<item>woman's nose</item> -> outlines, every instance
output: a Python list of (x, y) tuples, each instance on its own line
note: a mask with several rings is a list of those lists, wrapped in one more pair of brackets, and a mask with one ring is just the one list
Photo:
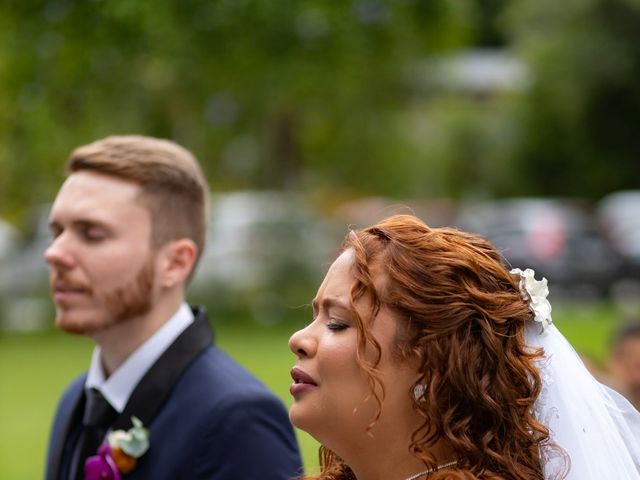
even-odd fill
[(290, 349), (296, 356), (300, 358), (313, 356), (315, 354), (316, 346), (316, 342), (312, 335), (311, 326), (310, 325), (294, 333), (290, 338), (288, 344)]

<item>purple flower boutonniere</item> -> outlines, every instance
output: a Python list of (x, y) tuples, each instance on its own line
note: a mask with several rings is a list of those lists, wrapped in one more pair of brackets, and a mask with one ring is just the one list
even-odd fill
[(88, 458), (84, 466), (84, 480), (121, 480), (121, 474), (126, 474), (133, 470), (138, 460), (149, 448), (149, 433), (138, 418), (132, 417), (133, 427), (127, 431), (117, 430), (110, 433), (107, 437), (107, 441), (100, 446), (96, 455)]

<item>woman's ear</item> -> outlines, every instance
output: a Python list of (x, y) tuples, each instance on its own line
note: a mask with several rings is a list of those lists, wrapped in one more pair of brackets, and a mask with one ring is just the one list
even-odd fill
[(163, 288), (171, 288), (179, 284), (185, 284), (190, 276), (196, 262), (198, 251), (196, 244), (190, 239), (185, 238), (172, 241), (162, 247), (160, 263), (160, 283)]

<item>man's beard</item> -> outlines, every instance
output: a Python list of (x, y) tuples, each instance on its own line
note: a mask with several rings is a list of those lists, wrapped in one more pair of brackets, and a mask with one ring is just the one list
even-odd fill
[(77, 322), (56, 321), (57, 327), (66, 332), (84, 335), (96, 333), (148, 313), (152, 307), (152, 293), (154, 284), (155, 270), (154, 258), (150, 258), (132, 281), (125, 285), (103, 294), (103, 304), (106, 311), (106, 317), (95, 323), (88, 319)]
[(154, 258), (150, 258), (148, 262), (142, 268), (134, 280), (125, 286), (105, 294), (105, 304), (111, 313), (114, 325), (125, 321), (130, 318), (134, 318), (144, 315), (150, 311), (152, 306), (152, 294), (155, 271)]

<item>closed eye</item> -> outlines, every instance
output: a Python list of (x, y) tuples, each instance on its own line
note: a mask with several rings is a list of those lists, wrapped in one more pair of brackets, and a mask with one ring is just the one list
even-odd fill
[(104, 231), (98, 228), (92, 227), (81, 230), (81, 234), (84, 240), (90, 243), (96, 243), (105, 239), (106, 235)]
[(349, 325), (345, 323), (333, 320), (332, 320), (327, 323), (327, 328), (332, 331), (340, 331), (349, 328)]
[(88, 243), (97, 243), (106, 239), (109, 235), (109, 231), (103, 224), (91, 221), (82, 220), (75, 222), (74, 226), (82, 239), (83, 240)]

